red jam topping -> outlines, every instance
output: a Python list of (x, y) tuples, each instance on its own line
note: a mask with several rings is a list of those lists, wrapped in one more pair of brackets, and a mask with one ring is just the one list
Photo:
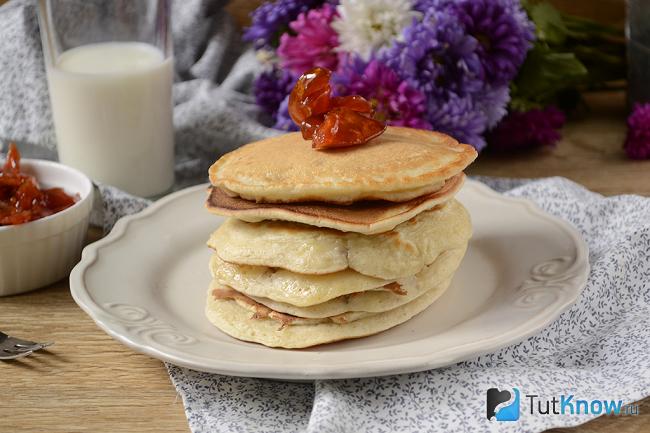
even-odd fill
[(59, 212), (73, 205), (76, 200), (60, 188), (40, 189), (35, 177), (20, 172), (20, 155), (15, 144), (11, 143), (9, 149), (6, 160), (0, 172), (0, 226), (20, 224), (39, 219)]
[(331, 73), (328, 69), (317, 67), (303, 74), (298, 80), (289, 97), (289, 113), (293, 121), (300, 127), (304, 139), (312, 141), (312, 148), (321, 149), (352, 146), (363, 144), (380, 135), (385, 131), (387, 125), (373, 118), (374, 110), (371, 103), (361, 96), (356, 95), (340, 97), (332, 97), (330, 81)]

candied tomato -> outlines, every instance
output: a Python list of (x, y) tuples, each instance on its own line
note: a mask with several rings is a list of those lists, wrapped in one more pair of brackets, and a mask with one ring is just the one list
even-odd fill
[(291, 119), (300, 127), (304, 139), (312, 141), (312, 147), (319, 149), (353, 146), (365, 143), (383, 133), (386, 127), (385, 123), (379, 121), (373, 118), (374, 112), (372, 104), (362, 96), (356, 95), (341, 96), (333, 97), (330, 83), (331, 73), (328, 69), (317, 67), (305, 73), (299, 78), (290, 95), (288, 108)]
[(61, 211), (73, 205), (76, 200), (60, 188), (40, 189), (35, 177), (20, 172), (20, 155), (14, 143), (9, 146), (6, 160), (0, 172), (0, 226), (20, 224), (38, 219)]
[(347, 108), (337, 107), (325, 114), (325, 118), (321, 125), (317, 128), (313, 136), (313, 147), (316, 149), (321, 149), (352, 146), (362, 144), (380, 135), (385, 129), (385, 125), (377, 120), (364, 116), (358, 112)]
[(289, 99), (288, 110), (290, 116), (295, 123), (299, 125), (309, 117), (327, 112), (329, 108), (331, 88), (329, 81), (331, 76), (331, 72), (324, 68), (314, 68), (301, 76), (298, 80), (291, 93)]
[(366, 114), (373, 114), (373, 109), (372, 104), (364, 98), (358, 95), (348, 95), (350, 96), (336, 97), (332, 98), (332, 107), (336, 107), (347, 108), (353, 111)]

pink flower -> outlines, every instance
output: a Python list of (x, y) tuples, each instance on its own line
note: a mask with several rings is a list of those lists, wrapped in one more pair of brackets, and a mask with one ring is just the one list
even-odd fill
[(362, 96), (371, 102), (375, 109), (375, 118), (386, 122), (390, 125), (432, 130), (432, 126), (425, 118), (427, 107), (427, 101), (425, 95), (418, 90), (410, 86), (408, 82), (402, 80), (394, 70), (377, 60), (372, 60), (367, 63), (357, 56), (343, 57), (333, 80), (336, 92), (343, 95), (358, 95)]
[(323, 67), (333, 70), (337, 68), (338, 58), (334, 50), (338, 45), (338, 35), (331, 26), (332, 19), (337, 16), (336, 9), (327, 3), (321, 8), (299, 14), (296, 20), (290, 23), (289, 26), (296, 36), (291, 36), (287, 33), (282, 34), (277, 52), (281, 60), (282, 66), (297, 74), (301, 74), (310, 69), (317, 66)]
[(627, 119), (628, 131), (624, 145), (624, 149), (629, 158), (634, 159), (646, 159), (650, 158), (650, 103), (644, 104), (635, 104), (632, 113)]

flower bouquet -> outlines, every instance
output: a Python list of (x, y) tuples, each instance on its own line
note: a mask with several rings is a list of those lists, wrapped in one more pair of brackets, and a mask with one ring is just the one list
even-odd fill
[[(265, 68), (255, 81), (254, 90), (257, 102), (270, 124), (281, 130), (296, 130), (288, 114), (288, 96), (296, 80), (304, 72), (318, 65), (332, 70), (333, 91), (339, 96), (358, 94), (372, 102), (377, 118), (390, 124), (442, 131), (481, 150), (489, 143), (496, 149), (511, 150), (556, 142), (565, 118), (563, 110), (570, 108), (565, 96), (578, 87), (624, 76), (624, 51), (616, 51), (619, 44), (600, 43), (612, 30), (586, 20), (563, 15), (545, 3), (523, 4), (515, 0), (277, 0), (262, 5), (252, 13), (252, 24), (246, 29), (245, 38), (253, 43)], [(596, 58), (600, 74), (590, 74), (583, 58), (571, 51), (578, 42), (584, 59)], [(608, 63), (601, 60), (606, 54), (610, 54)]]

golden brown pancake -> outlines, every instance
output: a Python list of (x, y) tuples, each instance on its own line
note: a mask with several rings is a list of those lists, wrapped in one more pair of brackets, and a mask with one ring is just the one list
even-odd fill
[(312, 149), (311, 142), (303, 139), (300, 133), (287, 134), (248, 144), (221, 157), (209, 170), (211, 183), (230, 196), (266, 203), (290, 203), (310, 201), (344, 204), (365, 200), (381, 200), (404, 202), (433, 192), (442, 187), (445, 180), (459, 173), (476, 158), (477, 154), (472, 146), (459, 143), (451, 137), (437, 132), (389, 126), (384, 134), (361, 146), (320, 151)]
[[(322, 275), (309, 275), (293, 273), (280, 269), (232, 264), (223, 261), (215, 254), (210, 262), (210, 271), (215, 282), (232, 288), (254, 299), (265, 299), (261, 303), (279, 311), (304, 317), (323, 317), (324, 312), (329, 316), (348, 311), (371, 311), (370, 303), (382, 298), (381, 305), (386, 304), (387, 299), (398, 298), (436, 286), (443, 280), (451, 277), (458, 267), (464, 255), (466, 247), (462, 246), (442, 253), (415, 275), (394, 280), (384, 280), (362, 275), (351, 270)], [(284, 303), (285, 308), (274, 308)]]
[(340, 205), (317, 203), (304, 203), (280, 204), (258, 203), (240, 198), (230, 196), (218, 187), (210, 188), (206, 204), (207, 209), (212, 213), (223, 216), (232, 217), (248, 222), (257, 222), (265, 220), (278, 220), (302, 223), (314, 226), (335, 229), (341, 231), (374, 234), (388, 231), (422, 212), (443, 204), (450, 200), (460, 190), (466, 177), (463, 173), (459, 173), (446, 181), (440, 190), (400, 203), (385, 201), (370, 201), (358, 202), (351, 205)]
[(208, 292), (205, 313), (210, 322), (224, 332), (237, 339), (259, 343), (271, 347), (302, 348), (375, 334), (405, 322), (431, 305), (441, 294), (439, 288), (432, 288), (408, 303), (382, 313), (356, 313), (353, 321), (340, 320), (336, 321), (329, 319), (304, 319), (278, 312), (243, 297), (225, 287), (216, 292), (212, 287)]
[(258, 223), (249, 223), (230, 218), (219, 227), (208, 240), (208, 244), (223, 261), (243, 265), (262, 266), (285, 269), (295, 273), (314, 275), (333, 273), (349, 268), (364, 275), (387, 280), (393, 280), (414, 275), (433, 262), (438, 255), (447, 250), (464, 246), (471, 236), (471, 223), (469, 214), (457, 200), (453, 199), (439, 209), (422, 212), (410, 220), (399, 225), (390, 231), (373, 235), (348, 233), (301, 224), (281, 221), (266, 221)]

